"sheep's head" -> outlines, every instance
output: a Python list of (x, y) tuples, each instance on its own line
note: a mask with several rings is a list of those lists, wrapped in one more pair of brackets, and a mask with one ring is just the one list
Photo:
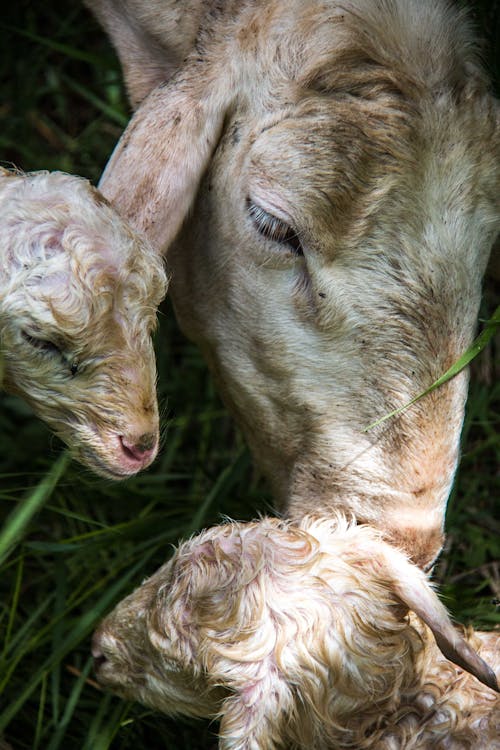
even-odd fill
[(0, 290), (0, 329), (4, 374), (3, 387), (27, 400), (37, 414), (67, 443), (76, 457), (99, 474), (115, 479), (126, 477), (149, 465), (157, 454), (159, 436), (155, 361), (151, 336), (155, 326), (157, 308), (166, 291), (166, 276), (161, 262), (145, 241), (133, 232), (94, 188), (83, 179), (58, 173), (12, 174), (4, 171), (0, 175), (0, 203), (2, 219)]
[(402, 691), (417, 682), (426, 662), (424, 645), (427, 631), (413, 626), (406, 615), (410, 607), (430, 626), (443, 653), (495, 689), (497, 684), (491, 671), (454, 630), (446, 612), (421, 571), (402, 554), (385, 543), (373, 529), (348, 525), (344, 520), (316, 521), (306, 517), (298, 528), (266, 517), (256, 523), (216, 526), (180, 545), (171, 561), (116, 607), (94, 634), (93, 650), (99, 681), (126, 698), (137, 700), (166, 713), (221, 717), (222, 748), (271, 747), (285, 736), (305, 747), (316, 746), (313, 740), (342, 736), (345, 740), (358, 724), (361, 709), (367, 726), (386, 710), (393, 710)]
[[(394, 419), (368, 430), (364, 429), (426, 389), (458, 359), (472, 342), (477, 319), (482, 279), (492, 244), (500, 225), (500, 120), (498, 106), (487, 91), (461, 19), (436, 3), (339, 3), (312, 3), (269, 6), (269, 15), (246, 21), (257, 37), (249, 98), (237, 92), (189, 218), (168, 253), (172, 276), (171, 295), (181, 327), (203, 349), (227, 404), (237, 417), (259, 466), (269, 479), (282, 509), (295, 519), (315, 508), (349, 510), (361, 521), (376, 524), (420, 566), (430, 566), (441, 548), (445, 507), (456, 465), (467, 386), (465, 371)], [(239, 59), (242, 69), (250, 54), (246, 48)]]
[[(170, 291), (181, 327), (204, 351), (225, 401), (238, 419), (260, 468), (265, 472), (283, 509), (295, 520), (313, 509), (342, 509), (379, 528), (421, 566), (430, 566), (441, 548), (446, 503), (455, 469), (468, 380), (464, 372), (394, 419), (369, 430), (364, 429), (429, 387), (469, 346), (476, 326), (483, 274), (500, 222), (500, 115), (475, 55), (472, 35), (463, 14), (444, 0), (344, 2), (294, 1), (226, 4), (168, 85), (155, 54), (144, 67), (145, 39), (158, 34), (147, 14), (113, 13), (105, 22), (119, 52), (134, 101), (142, 101), (103, 175), (102, 192), (161, 249), (167, 251), (173, 280)], [(137, 39), (137, 59), (119, 39)], [(149, 92), (156, 70), (158, 87)]]

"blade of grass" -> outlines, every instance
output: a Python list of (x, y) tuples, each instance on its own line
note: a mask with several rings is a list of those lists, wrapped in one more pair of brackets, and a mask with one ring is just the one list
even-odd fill
[(92, 668), (93, 661), (90, 656), (76, 681), (66, 704), (65, 709), (58, 726), (49, 743), (46, 747), (46, 750), (58, 750), (64, 738), (66, 730), (76, 708), (83, 688), (86, 680)]
[(110, 60), (103, 57), (98, 57), (73, 46), (58, 42), (53, 39), (36, 34), (25, 29), (13, 27), (1, 22), (0, 27), (3, 31), (8, 32), (22, 36), (53, 51), (60, 53), (67, 57), (87, 63), (97, 68), (105, 68), (114, 67), (110, 62)]
[(61, 477), (64, 473), (70, 461), (69, 452), (63, 452), (47, 474), (30, 494), (16, 508), (8, 517), (0, 534), (0, 565), (7, 558), (23, 534), (33, 517), (51, 495)]
[[(52, 649), (54, 650), (63, 637), (63, 620), (67, 595), (67, 583), (66, 568), (64, 562), (60, 558), (56, 560), (55, 579), (55, 589), (54, 618), (55, 624), (52, 630)], [(51, 672), (51, 691), (52, 713), (52, 720), (56, 726), (59, 720), (60, 708), (61, 668), (61, 663), (55, 665)]]
[(191, 523), (187, 526), (186, 531), (190, 533), (197, 531), (201, 528), (212, 504), (217, 497), (219, 497), (227, 485), (231, 486), (231, 481), (234, 471), (238, 466), (245, 451), (240, 450), (230, 465), (223, 469), (210, 491), (203, 502), (199, 507), (192, 519)]
[(21, 556), (18, 563), (11, 606), (9, 612), (9, 618), (6, 631), (2, 657), (4, 659), (8, 648), (11, 636), (18, 605), (22, 579), (24, 564), (24, 556)]
[(47, 679), (45, 675), (41, 682), (40, 696), (35, 731), (35, 736), (33, 746), (33, 750), (39, 750), (41, 740), (45, 722), (44, 721), (44, 715), (47, 687)]
[[(41, 620), (43, 615), (52, 602), (51, 597), (46, 597), (22, 624), (12, 637), (4, 651), (0, 665), (0, 674), (2, 679), (0, 681), (0, 695), (9, 679), (10, 670), (15, 669), (18, 660), (22, 659), (22, 653), (19, 657), (15, 650), (25, 652), (27, 640), (30, 632), (37, 620)], [(12, 664), (8, 671), (5, 662), (9, 653), (12, 654), (11, 658)]]
[(444, 373), (426, 389), (417, 395), (408, 402), (400, 407), (388, 413), (363, 429), (363, 432), (368, 432), (391, 418), (397, 416), (423, 398), (454, 377), (466, 367), (485, 347), (494, 335), (497, 327), (500, 325), (500, 306), (498, 306), (490, 319), (486, 322), (483, 330), (464, 354)]
[(91, 91), (64, 75), (63, 79), (70, 88), (93, 105), (95, 109), (101, 112), (111, 120), (115, 122), (122, 127), (125, 128), (128, 122), (129, 117), (107, 103), (97, 96)]
[[(76, 586), (72, 588), (64, 609), (57, 613), (49, 623), (36, 626), (37, 619), (41, 624), (44, 611), (55, 601), (55, 594), (53, 590), (32, 615), (12, 640), (10, 646), (12, 653), (9, 661), (5, 660), (0, 665), (0, 695), (5, 689), (9, 683), (11, 677), (25, 656), (39, 647), (45, 640), (48, 634), (53, 633), (61, 620), (69, 618), (74, 610), (85, 607), (88, 600), (100, 589), (107, 589), (108, 584), (119, 572), (113, 568), (108, 571), (108, 575), (97, 578), (82, 579), (82, 586)], [(158, 549), (154, 539), (151, 544), (149, 540), (142, 544), (134, 546), (134, 558), (139, 558), (138, 564), (140, 568), (141, 561), (145, 564), (151, 555)], [(126, 566), (126, 560), (120, 564), (119, 570)], [(54, 646), (57, 650), (57, 641)], [(15, 645), (17, 650), (12, 651)], [(129, 580), (127, 575), (125, 582)]]
[(111, 714), (109, 714), (109, 708), (110, 704), (114, 698), (109, 694), (105, 694), (99, 705), (99, 707), (88, 730), (82, 750), (108, 750), (114, 738), (122, 726), (126, 716), (130, 709), (130, 703), (126, 702), (119, 702)]
[(104, 613), (142, 567), (147, 559), (152, 556), (154, 549), (149, 554), (142, 558), (133, 566), (113, 585), (109, 586), (89, 611), (85, 612), (76, 622), (74, 626), (65, 638), (52, 651), (33, 675), (28, 683), (20, 693), (0, 714), (0, 733), (4, 730), (29, 698), (45, 675), (87, 636)]

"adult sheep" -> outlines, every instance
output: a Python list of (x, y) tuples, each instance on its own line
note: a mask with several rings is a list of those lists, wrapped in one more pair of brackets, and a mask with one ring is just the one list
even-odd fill
[(125, 478), (148, 466), (157, 455), (159, 436), (155, 360), (151, 337), (156, 322), (156, 308), (166, 292), (166, 276), (161, 259), (144, 240), (135, 233), (87, 180), (57, 172), (24, 174), (0, 169), (0, 209), (2, 220), (2, 238), (0, 244), (0, 341), (4, 389), (22, 396), (72, 450), (73, 455), (98, 474), (113, 479)]
[(167, 253), (172, 275), (171, 291), (181, 328), (202, 348), (225, 400), (241, 426), (259, 466), (269, 478), (280, 508), (293, 520), (309, 512), (328, 516), (338, 508), (377, 528), (427, 570), (442, 547), (445, 508), (457, 461), (467, 385), (465, 372), (392, 421), (367, 431), (366, 427), (430, 385), (469, 345), (476, 325), (482, 278), (500, 222), (500, 114), (477, 58), (474, 37), (465, 14), (443, 0), (241, 0), (169, 2), (154, 0), (85, 0), (109, 33), (121, 60), (130, 97), (136, 111), (104, 173), (100, 188), (132, 225), (145, 232), (160, 254)]

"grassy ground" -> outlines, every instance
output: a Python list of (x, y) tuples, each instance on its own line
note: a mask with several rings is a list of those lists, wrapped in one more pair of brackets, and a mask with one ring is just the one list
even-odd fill
[[(190, 750), (215, 747), (213, 728), (202, 722), (171, 721), (101, 692), (92, 680), (88, 640), (95, 624), (106, 611), (168, 556), (170, 544), (225, 514), (244, 520), (269, 507), (268, 490), (254, 477), (247, 451), (217, 398), (198, 352), (178, 334), (168, 303), (164, 306), (158, 340), (161, 403), (164, 411), (165, 443), (160, 458), (149, 471), (121, 485), (100, 481), (66, 459), (61, 446), (20, 401), (2, 394), (0, 412), (0, 523), (18, 509), (40, 508), (25, 527), (19, 526), (0, 562), (0, 750), (10, 745), (14, 750), (125, 750), (134, 748)], [(129, 115), (117, 65), (108, 44), (88, 14), (76, 4), (55, 0), (43, 3), (15, 2), (2, 12), (0, 56), (0, 161), (27, 169), (61, 169), (97, 179)], [(500, 385), (495, 379), (495, 347), (491, 345), (475, 369), (464, 432), (463, 456), (448, 515), (448, 547), (437, 570), (447, 602), (458, 619), (489, 628), (500, 621), (493, 602), (500, 597), (500, 524), (494, 508), (499, 493), (500, 417)], [(489, 60), (494, 72), (498, 69), (499, 2), (476, 3), (478, 19), (492, 42)], [(496, 304), (490, 289), (481, 315), (486, 318)]]

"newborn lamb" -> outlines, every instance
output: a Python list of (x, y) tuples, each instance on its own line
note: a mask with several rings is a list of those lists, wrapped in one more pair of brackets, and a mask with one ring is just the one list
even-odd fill
[(329, 749), (427, 750), (433, 748), (488, 750), (499, 747), (500, 701), (493, 691), (499, 689), (494, 674), (473, 649), (477, 649), (492, 664), (500, 666), (499, 635), (493, 633), (459, 634), (422, 572), (405, 555), (383, 541), (379, 533), (369, 527), (305, 517), (298, 527), (270, 517), (248, 524), (229, 523), (210, 529), (180, 545), (173, 558), (108, 615), (94, 636), (93, 649), (99, 682), (128, 699), (134, 699), (166, 713), (220, 718), (220, 750)]
[(20, 174), (0, 169), (0, 208), (3, 226), (0, 244), (0, 330), (4, 389), (22, 396), (72, 450), (74, 456), (100, 475), (113, 479), (125, 478), (148, 466), (156, 457), (159, 436), (155, 361), (151, 337), (155, 324), (157, 307), (167, 291), (164, 267), (149, 245), (128, 227), (95, 188), (82, 178), (59, 173)]

